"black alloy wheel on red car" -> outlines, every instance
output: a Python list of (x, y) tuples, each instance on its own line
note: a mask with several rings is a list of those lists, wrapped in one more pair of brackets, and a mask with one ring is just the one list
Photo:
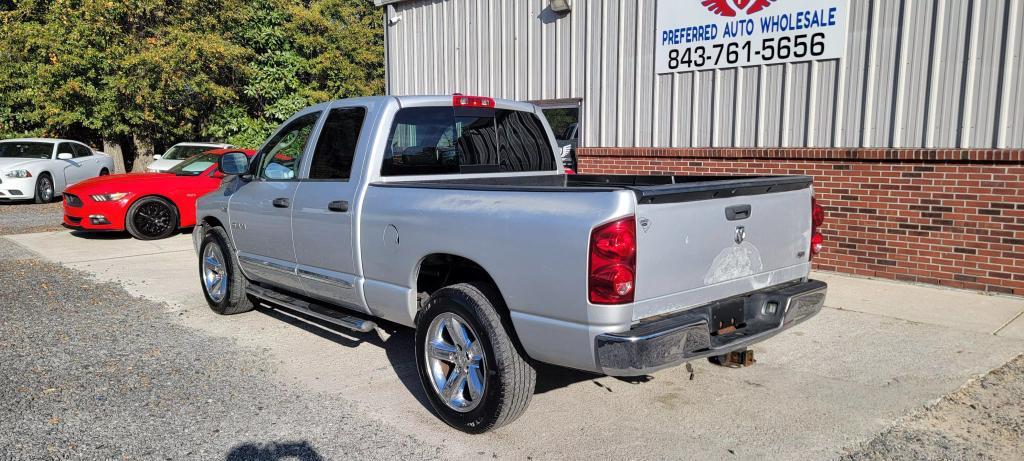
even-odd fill
[(179, 228), (179, 217), (177, 208), (171, 203), (162, 197), (151, 196), (139, 199), (129, 209), (126, 216), (125, 225), (129, 233), (134, 237), (141, 240), (154, 240), (169, 237)]

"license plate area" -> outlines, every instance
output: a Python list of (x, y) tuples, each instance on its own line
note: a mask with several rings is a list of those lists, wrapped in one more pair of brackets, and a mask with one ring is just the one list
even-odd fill
[(745, 308), (745, 298), (738, 298), (717, 303), (711, 306), (710, 313), (711, 321), (709, 325), (710, 332), (712, 336), (726, 335), (746, 327)]

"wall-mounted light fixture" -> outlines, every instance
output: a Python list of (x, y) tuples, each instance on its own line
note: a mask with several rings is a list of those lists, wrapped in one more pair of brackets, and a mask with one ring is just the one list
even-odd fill
[(571, 11), (571, 5), (570, 0), (551, 0), (550, 5), (551, 11), (562, 14), (567, 13)]

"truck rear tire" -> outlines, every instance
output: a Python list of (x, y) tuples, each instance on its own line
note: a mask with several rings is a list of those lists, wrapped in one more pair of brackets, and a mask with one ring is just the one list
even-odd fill
[(515, 420), (525, 411), (534, 392), (537, 372), (517, 348), (494, 304), (503, 302), (497, 292), (485, 284), (463, 283), (438, 289), (429, 299), (417, 323), (416, 338), (416, 362), (423, 388), (436, 414), (450, 426), (468, 433), (482, 433), (505, 425)]
[(224, 229), (220, 227), (211, 227), (206, 232), (200, 246), (199, 255), (199, 267), (202, 289), (207, 302), (213, 311), (223, 315), (231, 315), (251, 311), (255, 306), (255, 300), (246, 291), (248, 281), (238, 268), (237, 261), (228, 242), (228, 237)]

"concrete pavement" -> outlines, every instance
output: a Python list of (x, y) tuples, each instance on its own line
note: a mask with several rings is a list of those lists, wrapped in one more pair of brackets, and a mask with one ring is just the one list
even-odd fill
[(166, 303), (181, 322), (207, 334), (231, 338), (242, 345), (269, 351), (276, 362), (279, 378), (331, 398), (355, 401), (362, 410), (444, 449), (451, 455), (550, 458), (580, 458), (599, 455), (636, 458), (686, 458), (730, 456), (764, 459), (830, 459), (885, 429), (899, 418), (956, 389), (971, 378), (999, 366), (1024, 350), (1024, 300), (829, 274), (816, 274), (831, 284), (827, 307), (817, 318), (755, 347), (758, 364), (747, 369), (726, 369), (695, 361), (692, 374), (680, 366), (643, 379), (621, 380), (550, 367), (539, 369), (538, 391), (527, 413), (511, 426), (483, 436), (469, 436), (447, 428), (429, 413), (415, 373), (411, 329), (390, 327), (365, 335), (337, 331), (270, 309), (229, 317), (216, 316), (206, 306), (200, 290), (195, 259), (188, 234), (153, 243), (117, 238), (84, 239), (65, 232), (9, 236), (10, 240), (51, 260), (87, 272), (98, 280), (119, 282), (137, 295)]
[(994, 294), (984, 294), (966, 290), (939, 288), (932, 286), (902, 283), (889, 280), (854, 277), (833, 273), (816, 273), (814, 277), (829, 283), (828, 303), (830, 307), (971, 331), (1024, 339), (1024, 298)]

